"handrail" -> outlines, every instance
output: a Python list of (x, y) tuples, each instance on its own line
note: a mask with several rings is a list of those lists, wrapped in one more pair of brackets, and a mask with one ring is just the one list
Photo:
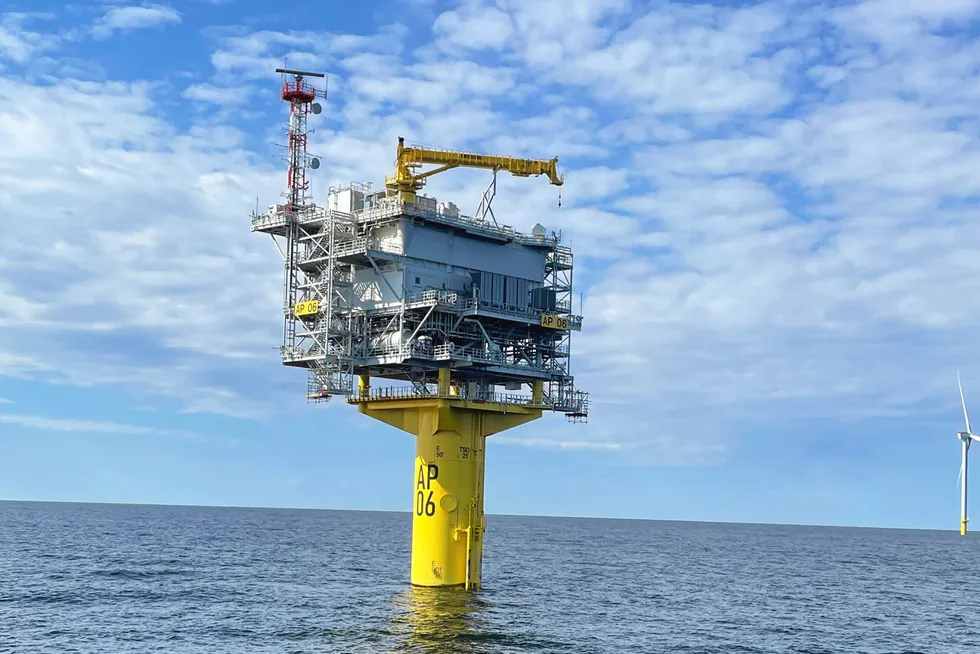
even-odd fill
[(353, 403), (369, 401), (415, 399), (443, 399), (489, 403), (496, 403), (523, 406), (551, 406), (546, 404), (534, 404), (532, 396), (526, 395), (488, 392), (486, 393), (477, 391), (471, 398), (464, 387), (459, 387), (458, 392), (440, 393), (437, 388), (430, 390), (430, 386), (437, 386), (433, 384), (426, 384), (426, 389), (424, 393), (414, 386), (371, 387), (367, 392), (359, 389), (349, 396), (348, 401)]
[(440, 393), (437, 384), (423, 384), (421, 389), (416, 386), (371, 387), (366, 391), (359, 389), (348, 395), (347, 402), (353, 404), (367, 402), (374, 402), (412, 400), (431, 400), (438, 399), (479, 403), (492, 403), (565, 412), (583, 416), (588, 414), (589, 403), (587, 395), (578, 391), (565, 392), (554, 395), (545, 393), (540, 402), (535, 403), (531, 395), (513, 394), (477, 391), (474, 395), (470, 396), (465, 386), (451, 387), (449, 392)]
[(481, 231), (489, 235), (510, 239), (532, 245), (541, 245), (545, 243), (558, 247), (559, 240), (556, 234), (551, 237), (538, 237), (520, 232), (509, 227), (502, 227), (478, 221), (471, 217), (463, 214), (452, 216), (429, 210), (416, 203), (403, 201), (396, 197), (380, 198), (371, 208), (366, 208), (357, 212), (359, 219), (367, 221), (390, 218), (403, 214), (420, 217), (430, 220), (471, 230)]

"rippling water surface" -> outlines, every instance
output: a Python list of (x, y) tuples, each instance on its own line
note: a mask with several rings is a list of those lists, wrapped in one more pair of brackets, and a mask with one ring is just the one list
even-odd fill
[(937, 532), (488, 516), (483, 592), (412, 590), (409, 585), (410, 514), (0, 502), (0, 652), (283, 652), (718, 652), (868, 652), (980, 652), (980, 539)]

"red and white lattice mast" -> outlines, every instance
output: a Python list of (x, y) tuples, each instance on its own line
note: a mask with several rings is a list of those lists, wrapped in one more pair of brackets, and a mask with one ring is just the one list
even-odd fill
[(290, 103), (290, 110), (288, 130), (288, 165), (286, 201), (285, 209), (288, 214), (300, 211), (306, 206), (308, 183), (306, 179), (306, 167), (318, 169), (320, 160), (309, 156), (307, 149), (307, 120), (309, 113), (319, 114), (322, 109), (320, 104), (314, 101), (318, 96), (326, 99), (326, 91), (320, 92), (304, 78), (325, 78), (325, 74), (285, 69), (279, 68), (275, 72), (292, 76), (293, 80), (285, 79), (283, 83), (281, 97), (283, 101)]

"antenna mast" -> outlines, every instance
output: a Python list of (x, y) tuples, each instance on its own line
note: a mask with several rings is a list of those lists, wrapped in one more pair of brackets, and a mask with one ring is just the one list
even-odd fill
[(316, 158), (311, 159), (307, 152), (307, 120), (309, 113), (319, 114), (322, 109), (320, 104), (313, 101), (319, 96), (325, 98), (327, 93), (318, 93), (314, 86), (303, 78), (325, 78), (325, 74), (279, 68), (275, 71), (284, 75), (291, 75), (293, 80), (286, 79), (283, 83), (281, 97), (283, 101), (290, 103), (290, 109), (288, 131), (288, 164), (286, 201), (286, 213), (300, 212), (306, 205), (306, 193), (308, 189), (308, 183), (306, 179), (306, 169), (308, 165), (315, 169), (319, 167), (319, 162)]

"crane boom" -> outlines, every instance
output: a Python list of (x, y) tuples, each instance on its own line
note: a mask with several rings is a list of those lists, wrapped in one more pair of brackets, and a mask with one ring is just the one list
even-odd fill
[[(502, 156), (404, 146), (404, 137), (399, 137), (397, 151), (395, 176), (386, 178), (386, 187), (389, 196), (397, 194), (405, 201), (414, 201), (416, 192), (423, 187), (426, 179), (431, 176), (456, 167), (478, 168), (509, 172), (513, 175), (522, 177), (546, 175), (553, 185), (561, 186), (564, 179), (557, 172), (557, 157), (547, 160), (526, 159)], [(426, 164), (435, 164), (440, 167), (416, 174), (412, 171)]]

